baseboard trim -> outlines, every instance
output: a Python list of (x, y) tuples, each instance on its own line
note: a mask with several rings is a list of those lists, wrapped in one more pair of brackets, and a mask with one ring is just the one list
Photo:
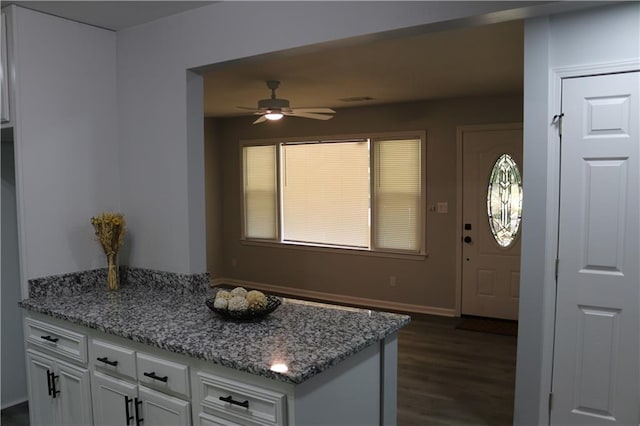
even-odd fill
[(363, 306), (391, 311), (433, 315), (451, 317), (455, 317), (455, 309), (444, 308), (427, 306), (380, 300), (376, 299), (357, 297), (332, 293), (281, 286), (266, 283), (234, 279), (230, 278), (217, 278), (211, 280), (211, 285), (215, 286), (224, 284), (229, 285), (246, 287), (263, 291), (287, 295), (294, 297), (325, 301), (349, 305)]
[(28, 401), (27, 397), (10, 402), (6, 403), (0, 407), (1, 410), (4, 410), (24, 403)]

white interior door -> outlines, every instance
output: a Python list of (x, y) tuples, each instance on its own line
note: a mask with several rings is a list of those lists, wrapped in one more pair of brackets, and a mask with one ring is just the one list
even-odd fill
[(639, 316), (640, 295), (639, 252), (640, 230), (639, 209), (640, 175), (640, 118), (639, 102), (640, 72), (563, 79), (562, 102), (561, 194), (559, 226), (556, 330), (555, 335), (551, 423), (555, 425), (638, 425), (640, 421)]
[[(518, 316), (520, 270), (520, 244), (521, 186), (515, 181), (522, 176), (522, 125), (505, 125), (500, 127), (465, 129), (462, 134), (462, 189), (463, 193), (462, 218), (462, 293), (461, 314), (516, 320)], [(490, 187), (491, 176), (494, 180)]]

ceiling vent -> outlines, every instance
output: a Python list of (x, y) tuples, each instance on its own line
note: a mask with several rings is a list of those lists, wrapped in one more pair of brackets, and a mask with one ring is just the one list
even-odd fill
[(375, 100), (374, 98), (367, 96), (357, 96), (359, 97), (354, 97), (340, 98), (339, 100), (343, 102), (357, 102), (370, 101)]

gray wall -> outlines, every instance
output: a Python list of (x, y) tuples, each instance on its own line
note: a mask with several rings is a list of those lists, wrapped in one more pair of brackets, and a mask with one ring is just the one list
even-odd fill
[(3, 409), (26, 400), (27, 394), (23, 333), (21, 325), (22, 315), (17, 303), (21, 298), (20, 271), (19, 262), (17, 212), (13, 142), (4, 138), (11, 130), (2, 129), (1, 156), (1, 230), (1, 312), (1, 391), (1, 405)]
[[(206, 267), (206, 242), (204, 208), (204, 172), (202, 124), (193, 120), (194, 114), (203, 118), (202, 103), (184, 95), (200, 82), (185, 70), (237, 59), (360, 36), (369, 36), (374, 33), (455, 20), (508, 9), (526, 7), (526, 3), (514, 2), (220, 2), (118, 32), (118, 121), (122, 186), (121, 191), (122, 205), (136, 234), (130, 260), (131, 265), (184, 273), (205, 271)], [(494, 13), (486, 22), (515, 19), (522, 15), (518, 13)]]
[(16, 90), (15, 139), (20, 237), (22, 242), (23, 278), (28, 279), (101, 267), (106, 263), (100, 246), (94, 239), (90, 217), (102, 211), (120, 210), (119, 192), (120, 188), (116, 112), (116, 33), (10, 5), (13, 21), (13, 43), (15, 55)]
[(554, 265), (557, 241), (559, 159), (557, 130), (551, 124), (551, 118), (560, 110), (559, 99), (553, 97), (554, 82), (551, 78), (551, 71), (560, 68), (640, 59), (640, 4), (636, 1), (577, 12), (533, 19), (525, 23), (524, 173), (525, 177), (524, 192), (520, 306), (515, 409), (515, 424), (538, 425), (548, 422), (548, 395), (551, 389), (555, 295)]
[[(221, 271), (210, 271), (213, 277), (223, 277), (320, 292), (406, 304), (405, 309), (417, 309), (451, 314), (455, 314), (456, 237), (456, 126), (518, 122), (522, 120), (522, 95), (511, 95), (430, 101), (362, 108), (340, 109), (333, 119), (324, 122), (295, 118), (286, 118), (279, 122), (252, 125), (253, 117), (243, 117), (216, 121), (219, 136), (217, 142), (222, 148), (220, 165), (223, 171), (222, 193), (216, 193), (220, 188), (207, 192), (207, 204), (222, 205), (223, 267)], [(240, 140), (294, 136), (298, 137), (343, 135), (351, 133), (427, 130), (427, 154), (426, 179), (427, 205), (434, 205), (438, 202), (449, 202), (449, 213), (427, 212), (426, 240), (428, 257), (412, 259), (367, 256), (354, 252), (348, 253), (292, 249), (285, 247), (267, 247), (242, 244), (240, 240), (241, 230), (240, 196), (241, 192)], [(392, 288), (389, 284), (389, 276), (396, 276), (397, 286)], [(215, 253), (208, 253), (208, 264), (214, 263)], [(219, 233), (217, 229), (207, 229), (207, 235)]]

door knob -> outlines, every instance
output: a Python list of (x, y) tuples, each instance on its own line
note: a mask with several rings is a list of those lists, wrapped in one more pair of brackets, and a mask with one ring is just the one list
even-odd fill
[(463, 240), (465, 243), (470, 244), (472, 242), (472, 238), (469, 236), (465, 236)]

